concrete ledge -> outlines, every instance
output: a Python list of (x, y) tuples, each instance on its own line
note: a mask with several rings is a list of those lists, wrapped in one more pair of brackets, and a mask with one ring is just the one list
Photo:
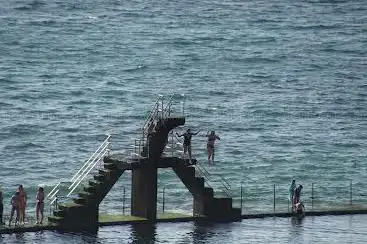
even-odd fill
[[(147, 219), (134, 216), (120, 215), (100, 215), (99, 227), (104, 226), (122, 225), (137, 224), (147, 224), (167, 222), (177, 223), (178, 222), (188, 222), (197, 221), (214, 222), (203, 216), (199, 217), (173, 213), (166, 213), (158, 216), (158, 220), (152, 221)], [(52, 225), (43, 225), (21, 226), (13, 226), (9, 227), (5, 225), (0, 227), (0, 234), (8, 234), (30, 232), (35, 232), (47, 230), (54, 231), (62, 230), (58, 226)], [(324, 216), (328, 215), (332, 216), (341, 215), (346, 215), (367, 214), (367, 208), (365, 209), (350, 209), (346, 210), (338, 209), (334, 210), (316, 211), (310, 211), (306, 212), (306, 217), (315, 216)], [(243, 214), (241, 219), (269, 218), (270, 217), (293, 217), (292, 213), (283, 212), (281, 213), (270, 213), (248, 214)]]

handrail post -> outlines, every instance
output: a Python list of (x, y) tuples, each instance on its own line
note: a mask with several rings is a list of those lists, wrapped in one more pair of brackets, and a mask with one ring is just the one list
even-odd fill
[(161, 102), (161, 111), (162, 109), (161, 114), (161, 118), (164, 119), (164, 97), (162, 97)]
[(123, 187), (123, 215), (125, 215), (125, 187)]
[(243, 204), (243, 182), (241, 181), (240, 196), (240, 202), (241, 200), (240, 204), (241, 212), (242, 214)]
[(162, 202), (162, 208), (164, 214), (165, 208), (165, 187), (163, 187)]
[(311, 194), (311, 208), (313, 211), (314, 201), (314, 183), (312, 183)]
[(352, 180), (350, 180), (350, 205), (354, 204), (353, 203), (353, 191), (352, 184)]
[(172, 146), (171, 150), (172, 152), (172, 158), (174, 155), (174, 133), (172, 130), (172, 140), (171, 138)]
[(273, 211), (275, 212), (276, 205), (275, 200), (276, 202), (275, 189), (275, 183), (273, 186)]

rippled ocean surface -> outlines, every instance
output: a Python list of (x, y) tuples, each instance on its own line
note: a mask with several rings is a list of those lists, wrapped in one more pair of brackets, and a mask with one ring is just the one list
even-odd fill
[[(350, 194), (355, 205), (367, 204), (366, 175), (367, 141), (367, 6), (364, 0), (253, 1), (219, 0), (205, 1), (86, 0), (82, 1), (0, 0), (0, 183), (5, 195), (5, 212), (9, 211), (7, 202), (18, 184), (23, 184), (29, 195), (31, 206), (37, 185), (43, 184), (49, 190), (60, 181), (66, 182), (100, 144), (107, 133), (111, 133), (113, 150), (123, 152), (130, 148), (157, 95), (177, 93), (178, 99), (184, 100), (187, 126), (203, 132), (193, 138), (193, 155), (214, 175), (221, 175), (231, 183), (235, 201), (238, 206), (241, 184), (244, 190), (244, 212), (272, 211), (274, 184), (278, 210), (287, 209), (286, 190), (293, 177), (304, 186), (304, 199), (309, 209), (312, 193), (315, 198), (315, 207), (343, 206), (350, 203)], [(365, 243), (367, 238), (363, 231), (367, 228), (365, 216), (306, 218), (304, 223), (295, 224), (289, 219), (246, 220), (228, 225), (197, 226), (193, 223), (175, 224), (160, 224), (152, 228), (147, 240), (158, 243), (209, 243), (233, 241), (239, 243)], [(40, 240), (57, 243), (99, 242), (103, 243), (134, 242), (144, 235), (130, 227), (103, 227), (96, 236), (56, 234), (51, 232), (4, 236), (0, 241), (30, 243)], [(165, 189), (166, 209), (190, 214), (193, 199), (172, 171), (162, 169), (159, 186), (160, 192)], [(101, 212), (120, 213), (123, 187), (129, 192), (129, 174), (125, 174), (99, 208)], [(217, 145), (216, 163), (209, 167), (206, 161), (204, 133), (208, 130), (215, 130), (222, 139)], [(34, 211), (30, 206), (29, 213), (33, 215)]]

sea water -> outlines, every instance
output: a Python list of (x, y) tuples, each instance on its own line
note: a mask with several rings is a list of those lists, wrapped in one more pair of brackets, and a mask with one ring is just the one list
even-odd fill
[[(9, 200), (19, 184), (23, 184), (28, 194), (28, 214), (34, 215), (34, 199), (37, 186), (43, 185), (48, 191), (61, 180), (64, 189), (71, 177), (97, 148), (107, 134), (111, 134), (112, 152), (128, 152), (158, 94), (168, 95), (175, 93), (178, 110), (185, 108), (186, 126), (201, 132), (193, 138), (193, 156), (213, 175), (222, 177), (230, 183), (236, 206), (240, 206), (240, 191), (243, 190), (242, 205), (244, 213), (273, 211), (275, 197), (275, 210), (287, 211), (287, 188), (292, 178), (304, 186), (303, 196), (307, 209), (340, 206), (366, 204), (367, 114), (367, 40), (367, 8), (364, 1), (324, 0), (295, 1), (285, 0), (263, 1), (156, 1), (88, 0), (82, 1), (0, 0), (0, 182), (4, 195), (5, 214), (9, 212)], [(139, 241), (179, 243), (233, 242), (316, 243), (365, 243), (367, 238), (363, 233), (366, 220), (364, 216), (340, 217), (307, 217), (300, 225), (289, 219), (245, 220), (235, 224), (201, 226), (193, 223), (171, 224), (159, 224), (140, 231), (131, 226), (101, 228), (96, 236), (47, 232), (16, 235), (3, 235), (1, 241), (31, 243), (40, 241), (74, 243), (92, 242), (115, 243)], [(160, 170), (158, 212), (162, 211), (163, 189), (165, 189), (165, 211), (191, 213), (192, 197), (171, 170)], [(126, 189), (126, 207), (129, 208), (130, 173), (125, 173), (100, 206), (100, 213), (122, 213), (123, 190)], [(206, 164), (205, 135), (208, 130), (215, 130), (221, 139), (216, 145), (216, 162), (212, 165)], [(213, 187), (220, 193), (220, 181), (213, 180)]]

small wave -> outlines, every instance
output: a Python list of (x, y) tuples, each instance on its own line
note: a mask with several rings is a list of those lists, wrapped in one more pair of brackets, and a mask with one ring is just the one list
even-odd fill
[(31, 25), (36, 26), (52, 26), (57, 23), (55, 20), (51, 19), (42, 19), (40, 20), (34, 20), (29, 22)]
[(20, 11), (24, 11), (35, 10), (42, 7), (46, 5), (47, 4), (43, 1), (35, 0), (27, 4), (22, 6), (14, 7), (14, 9)]
[(315, 24), (303, 25), (299, 25), (291, 26), (291, 28), (298, 30), (326, 30), (341, 29), (345, 27), (341, 24), (337, 23), (334, 24), (329, 25), (323, 24)]
[(133, 72), (139, 70), (141, 70), (147, 68), (147, 66), (143, 65), (138, 65), (134, 67), (131, 67), (123, 69), (124, 72)]
[(21, 142), (23, 143), (12, 145), (8, 145), (3, 148), (6, 150), (15, 150), (15, 151), (20, 149), (24, 150), (26, 149), (41, 148), (45, 148), (45, 146), (31, 142)]

